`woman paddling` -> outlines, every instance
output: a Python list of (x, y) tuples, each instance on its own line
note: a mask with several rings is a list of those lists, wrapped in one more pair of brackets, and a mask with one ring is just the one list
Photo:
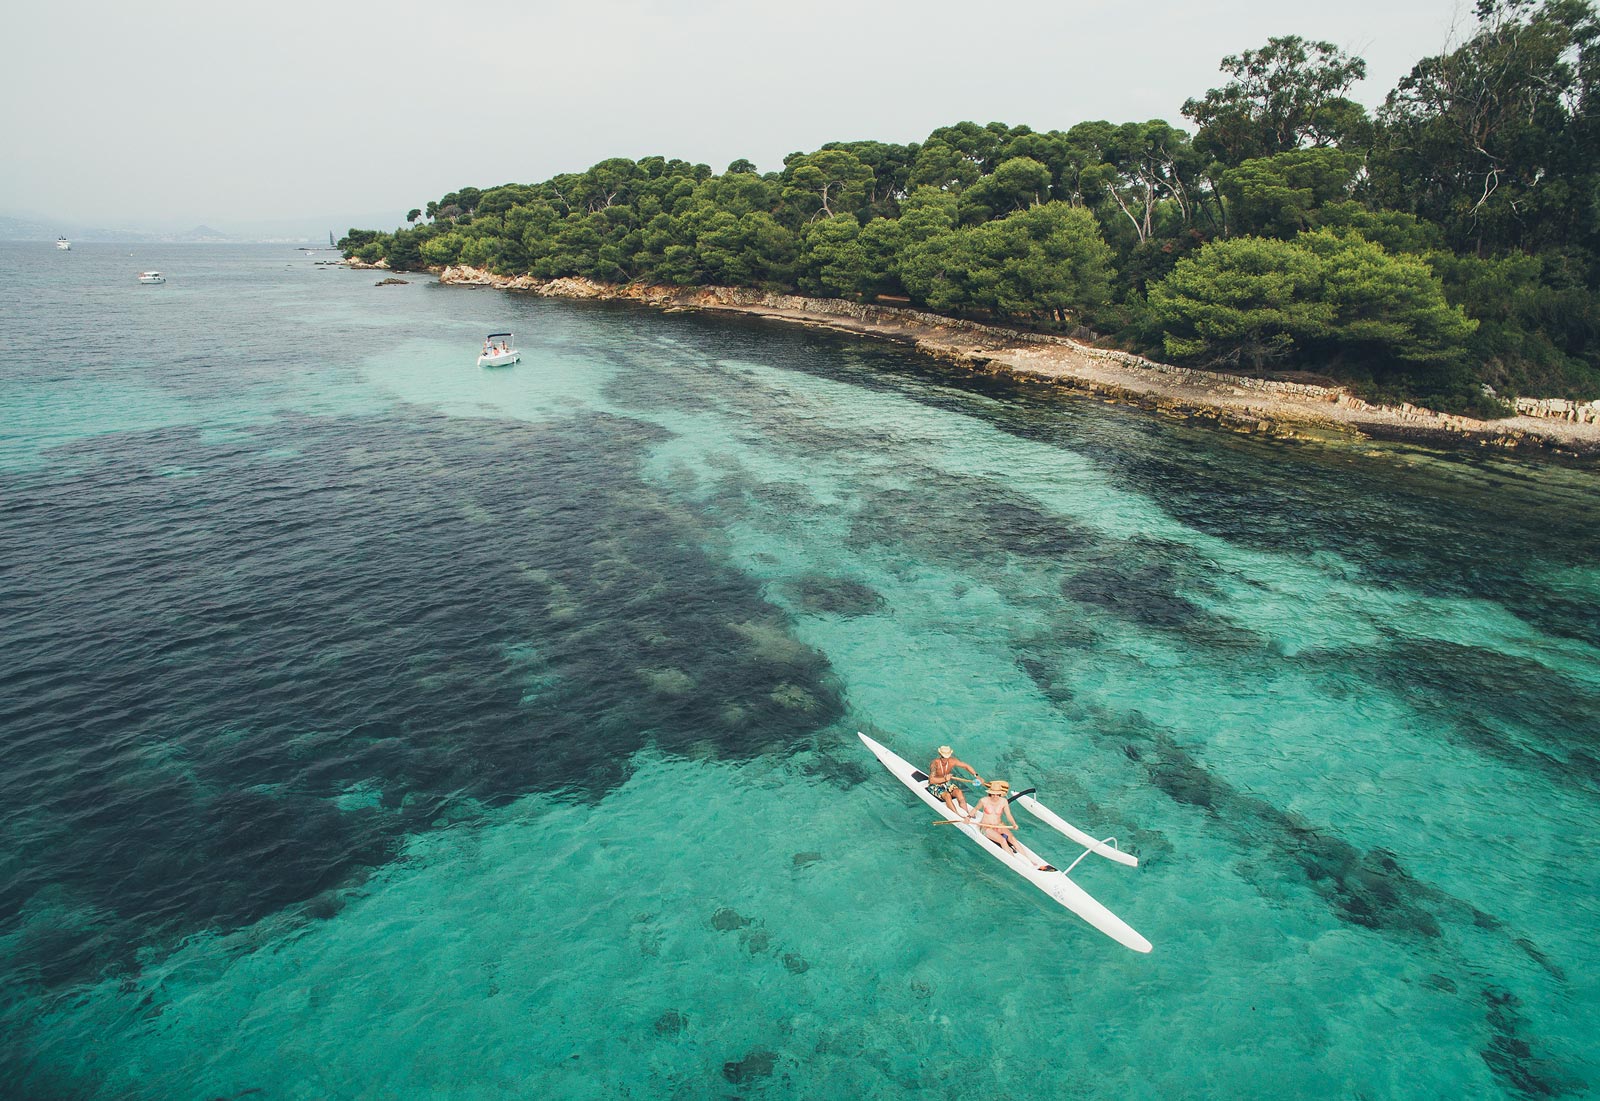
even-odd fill
[(1018, 828), (1010, 810), (1008, 781), (994, 780), (988, 783), (986, 796), (975, 805), (980, 817), (979, 828), (983, 835), (998, 845), (1014, 854), (1021, 855), (1021, 851), (1010, 831)]

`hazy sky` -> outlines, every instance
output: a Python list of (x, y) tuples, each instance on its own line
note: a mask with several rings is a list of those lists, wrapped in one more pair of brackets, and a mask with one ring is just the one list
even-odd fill
[(1465, 0), (1143, 0), (981, 0), (835, 4), (619, 0), (608, 3), (472, 0), (451, 4), (405, 0), (285, 0), (261, 4), (220, 4), (212, 0), (61, 0), (16, 5), (7, 13), (8, 58), (0, 70), (0, 214), (130, 228), (238, 227), (302, 221), (316, 235), (335, 217), (395, 222), (408, 210), (459, 186), (538, 181), (613, 156), (667, 155), (722, 168), (741, 156), (770, 171), (788, 153), (835, 140), (919, 141), (939, 125), (970, 119), (1061, 130), (1085, 119), (1183, 121), (1182, 102), (1222, 83), (1217, 61), (1286, 33), (1327, 40), (1368, 59), (1370, 76), (1355, 94), (1371, 108), (1423, 56), (1437, 53), (1471, 24)]

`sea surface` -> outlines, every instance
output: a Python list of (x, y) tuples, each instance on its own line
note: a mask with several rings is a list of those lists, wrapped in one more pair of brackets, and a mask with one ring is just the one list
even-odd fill
[[(656, 1098), (1315, 1099), (1595, 1097), (1600, 1081), (1600, 475), (1555, 465), (1378, 445), (1333, 447), (1254, 440), (939, 368), (897, 349), (765, 323), (521, 297), (333, 267), (289, 246), (80, 246), (0, 245), (0, 1094), (30, 1101)], [(862, 749), (858, 729), (920, 764), (940, 745), (1141, 857), (1136, 869), (1088, 856), (1073, 878), (1155, 943), (1144, 956), (1108, 940), (948, 829)], [(485, 333), (511, 329), (525, 357), (512, 369), (474, 366)], [(1063, 867), (1078, 851), (1019, 808), (1020, 835)]]

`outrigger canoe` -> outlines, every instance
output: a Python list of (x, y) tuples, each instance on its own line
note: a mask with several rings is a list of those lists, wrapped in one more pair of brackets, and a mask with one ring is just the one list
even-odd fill
[[(1085, 851), (1064, 871), (1054, 868), (1019, 841), (1020, 854), (1013, 854), (986, 838), (978, 829), (975, 821), (954, 823), (951, 828), (975, 842), (980, 848), (1100, 931), (1130, 949), (1147, 954), (1153, 949), (1151, 943), (1072, 880), (1067, 874), (1090, 852), (1127, 865), (1137, 865), (1137, 858), (1087, 834), (1055, 815), (1027, 793), (1012, 797), (1042, 821), (1082, 845)], [(929, 776), (866, 735), (858, 731), (858, 737), (890, 772), (944, 819), (950, 814), (945, 802), (928, 790)]]

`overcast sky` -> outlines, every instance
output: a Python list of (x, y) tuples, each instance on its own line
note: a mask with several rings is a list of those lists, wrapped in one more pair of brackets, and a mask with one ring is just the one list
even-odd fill
[(1372, 108), (1411, 66), (1471, 27), (1465, 0), (1143, 0), (980, 0), (834, 4), (621, 0), (592, 4), (530, 0), (463, 0), (454, 4), (408, 0), (286, 0), (256, 5), (193, 0), (61, 0), (14, 5), (7, 15), (8, 58), (0, 70), (0, 214), (129, 228), (237, 227), (300, 222), (315, 236), (334, 218), (400, 219), (406, 210), (460, 186), (537, 181), (614, 156), (666, 155), (722, 168), (739, 156), (776, 170), (785, 154), (835, 140), (921, 141), (935, 127), (963, 120), (1002, 121), (1048, 131), (1098, 117), (1118, 122), (1163, 118), (1183, 126), (1182, 102), (1222, 83), (1218, 60), (1286, 34), (1327, 40), (1368, 60), (1369, 77), (1355, 95)]

